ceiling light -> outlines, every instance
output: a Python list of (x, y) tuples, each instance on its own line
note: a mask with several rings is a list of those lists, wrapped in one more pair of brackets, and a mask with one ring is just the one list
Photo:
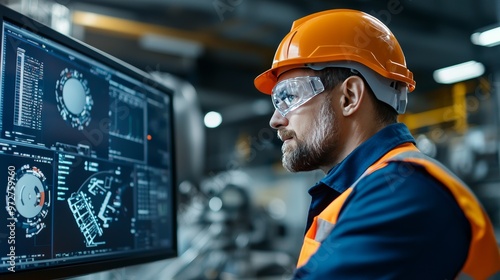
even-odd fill
[(186, 40), (181, 38), (169, 37), (161, 35), (147, 33), (143, 35), (139, 38), (139, 43), (141, 47), (147, 50), (154, 51), (177, 56), (191, 58), (197, 58), (202, 54), (203, 50), (203, 46), (201, 43), (189, 40)]
[(485, 68), (483, 64), (479, 62), (474, 61), (470, 61), (439, 69), (434, 71), (433, 76), (435, 81), (439, 83), (446, 84), (450, 84), (469, 79), (475, 78), (481, 76), (485, 72)]
[(222, 118), (221, 114), (217, 112), (211, 111), (206, 114), (204, 118), (204, 123), (206, 127), (210, 128), (214, 128), (219, 126), (222, 122)]
[(496, 27), (485, 31), (473, 33), (470, 38), (472, 42), (473, 43), (477, 45), (491, 47), (500, 44), (500, 27)]

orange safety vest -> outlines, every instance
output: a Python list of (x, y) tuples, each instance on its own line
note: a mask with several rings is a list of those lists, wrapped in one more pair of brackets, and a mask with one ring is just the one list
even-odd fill
[(471, 241), (466, 261), (459, 275), (459, 279), (488, 279), (494, 276), (500, 276), (500, 253), (495, 238), (492, 224), (483, 208), (468, 187), (438, 162), (424, 155), (411, 143), (405, 143), (392, 150), (368, 168), (358, 180), (325, 208), (313, 221), (304, 238), (304, 242), (299, 257), (297, 268), (305, 265), (334, 227), (344, 203), (349, 195), (360, 180), (373, 172), (386, 166), (391, 161), (400, 161), (418, 164), (422, 166), (433, 176), (447, 187), (463, 211), (471, 226)]

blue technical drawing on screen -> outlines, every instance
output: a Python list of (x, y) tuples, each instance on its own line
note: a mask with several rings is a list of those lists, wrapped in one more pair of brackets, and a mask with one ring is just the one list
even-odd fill
[(13, 269), (20, 271), (49, 266), (85, 262), (151, 250), (175, 250), (175, 214), (171, 211), (174, 200), (172, 160), (171, 96), (142, 81), (129, 76), (82, 53), (22, 28), (16, 24), (3, 21), (1, 53), (0, 94), (0, 187), (5, 190), (5, 199), (0, 200), (0, 220), (5, 223), (0, 228), (0, 254), (0, 273)]

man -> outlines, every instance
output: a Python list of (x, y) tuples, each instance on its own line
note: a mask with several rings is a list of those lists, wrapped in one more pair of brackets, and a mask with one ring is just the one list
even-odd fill
[(262, 92), (271, 95), (275, 110), (270, 122), (282, 141), (283, 166), (293, 172), (321, 169), (327, 175), (308, 191), (312, 198), (307, 224), (307, 230), (294, 277), (298, 279), (455, 279), (489, 279), (500, 275), (500, 256), (491, 223), (481, 206), (464, 184), (438, 163), (422, 155), (415, 146), (415, 142), (406, 126), (397, 122), (397, 115), (405, 111), (408, 92), (416, 88), (412, 73), (407, 69), (404, 55), (395, 37), (385, 25), (375, 18), (362, 12), (342, 9), (320, 12), (295, 21), (289, 34), (285, 36), (278, 48), (271, 68), (255, 79), (255, 87)]

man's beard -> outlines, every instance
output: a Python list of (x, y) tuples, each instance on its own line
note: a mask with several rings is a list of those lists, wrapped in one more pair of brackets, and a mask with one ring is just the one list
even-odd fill
[(318, 169), (321, 167), (330, 165), (334, 159), (332, 157), (338, 148), (338, 140), (339, 126), (336, 120), (334, 111), (331, 107), (330, 102), (324, 102), (314, 121), (311, 134), (305, 135), (304, 140), (298, 139), (296, 135), (293, 133), (296, 146), (294, 149), (285, 145), (281, 148), (283, 153), (282, 162), (283, 166), (290, 172), (309, 171)]

